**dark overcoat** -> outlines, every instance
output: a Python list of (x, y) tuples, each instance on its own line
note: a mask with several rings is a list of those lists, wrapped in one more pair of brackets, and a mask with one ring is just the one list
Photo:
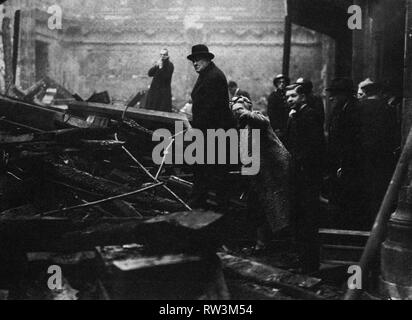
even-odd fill
[[(334, 107), (331, 116), (328, 129), (329, 134), (328, 145), (328, 171), (331, 178), (330, 183), (330, 191), (329, 198), (332, 204), (336, 204), (346, 207), (358, 207), (362, 191), (362, 159), (361, 132), (361, 120), (359, 104), (354, 98), (350, 98)], [(341, 168), (341, 176), (337, 178), (337, 170)]]
[(289, 112), (290, 110), (288, 106), (286, 101), (286, 97), (279, 91), (275, 91), (270, 94), (268, 98), (267, 111), (268, 116), (270, 120), (270, 123), (274, 131), (278, 134), (280, 139), (283, 141), (283, 137), (285, 136), (286, 132)]
[(192, 127), (203, 130), (210, 129), (224, 129), (226, 130), (235, 127), (235, 121), (229, 107), (229, 98), (227, 81), (223, 72), (212, 62), (199, 74), (199, 76), (191, 94), (193, 103), (192, 112), (193, 116)]
[(366, 228), (371, 228), (376, 216), (395, 168), (395, 158), (393, 152), (395, 148), (395, 139), (396, 135), (395, 126), (395, 119), (391, 118), (391, 114), (385, 102), (380, 99), (368, 99), (360, 102), (360, 110), (361, 126), (360, 135), (362, 162), (362, 169), (363, 197), (365, 225)]
[[(191, 95), (193, 104), (192, 107), (192, 127), (206, 133), (208, 129), (222, 129), (227, 130), (235, 127), (235, 120), (229, 106), (229, 97), (227, 81), (223, 72), (211, 61), (210, 64), (200, 73)], [(218, 205), (224, 207), (227, 205), (229, 196), (228, 193), (229, 188), (228, 185), (227, 173), (230, 169), (230, 165), (222, 165), (216, 164), (204, 165), (195, 164), (193, 167), (194, 177), (194, 183), (192, 193), (192, 204), (203, 203), (210, 189), (216, 191)], [(218, 145), (216, 143), (215, 154), (215, 163), (217, 163), (218, 154), (223, 151), (218, 149)], [(207, 143), (205, 143), (204, 157), (208, 160), (207, 151)], [(226, 148), (226, 159), (228, 159), (229, 144)]]
[(310, 185), (314, 183), (318, 184), (321, 177), (323, 165), (325, 148), (325, 139), (323, 131), (323, 127), (318, 114), (313, 108), (306, 104), (290, 117), (288, 124), (286, 140), (286, 147), (293, 157), (297, 177), (301, 180)]
[(172, 111), (171, 81), (174, 69), (174, 65), (168, 60), (163, 62), (163, 66), (161, 69), (157, 66), (152, 67), (149, 71), (148, 75), (153, 78), (150, 88), (147, 95), (146, 102), (146, 109), (170, 112)]

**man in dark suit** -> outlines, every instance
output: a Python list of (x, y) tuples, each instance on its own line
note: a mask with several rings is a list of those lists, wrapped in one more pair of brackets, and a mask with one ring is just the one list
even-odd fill
[(327, 129), (328, 135), (328, 142), (327, 169), (329, 177), (329, 209), (340, 228), (359, 228), (358, 219), (363, 213), (360, 204), (362, 200), (362, 168), (360, 136), (361, 132), (361, 125), (359, 104), (354, 95), (354, 85), (352, 80), (347, 78), (335, 78), (326, 90), (329, 94), (329, 99), (331, 103), (332, 111)]
[(275, 90), (268, 96), (267, 113), (272, 127), (275, 132), (280, 139), (280, 140), (284, 141), (284, 137), (286, 132), (289, 110), (286, 100), (285, 91), (286, 86), (288, 86), (290, 81), (288, 77), (282, 74), (279, 74), (274, 78), (273, 83)]
[[(212, 61), (214, 54), (210, 53), (208, 47), (201, 43), (192, 47), (192, 53), (187, 57), (193, 64), (195, 70), (199, 76), (191, 94), (193, 103), (192, 110), (192, 127), (201, 130), (206, 138), (207, 129), (222, 129), (227, 130), (235, 127), (235, 120), (229, 106), (229, 100), (227, 80), (224, 74)], [(227, 178), (228, 166), (215, 164), (197, 164), (193, 166), (194, 172), (194, 183), (191, 204), (192, 208), (201, 207), (206, 207), (206, 201), (208, 192), (213, 189), (216, 191), (218, 206), (224, 209), (228, 203), (227, 186)], [(217, 154), (223, 150), (215, 150), (215, 163), (217, 163)], [(205, 159), (207, 159), (206, 147), (205, 145)]]
[(160, 51), (160, 58), (148, 72), (148, 76), (153, 78), (151, 85), (146, 98), (146, 103), (145, 108), (155, 110), (168, 112), (172, 111), (171, 81), (174, 70), (174, 65), (170, 62), (167, 48)]
[(363, 229), (370, 230), (372, 227), (394, 170), (396, 161), (394, 156), (396, 132), (396, 119), (393, 115), (388, 107), (386, 102), (380, 95), (381, 85), (372, 81), (363, 84), (362, 89), (365, 95), (359, 104), (361, 125), (360, 136), (363, 178), (363, 187), (364, 191), (363, 204), (364, 211), (360, 225)]
[(292, 157), (293, 167), (292, 179), (294, 186), (294, 198), (296, 221), (296, 239), (299, 246), (300, 259), (301, 259), (303, 272), (309, 272), (316, 271), (319, 266), (319, 257), (320, 251), (318, 236), (320, 203), (319, 205), (319, 199), (322, 177), (322, 166), (325, 143), (322, 124), (318, 115), (314, 108), (310, 105), (304, 88), (299, 84), (295, 84), (287, 87), (286, 97), (291, 110), (289, 117), (285, 142), (286, 146)]
[(314, 109), (318, 114), (322, 123), (324, 125), (325, 117), (324, 104), (322, 98), (319, 96), (314, 94), (313, 91), (313, 85), (312, 81), (309, 80), (304, 78), (299, 78), (296, 80), (296, 84), (300, 84), (304, 87), (306, 95), (308, 99), (309, 105), (313, 107)]

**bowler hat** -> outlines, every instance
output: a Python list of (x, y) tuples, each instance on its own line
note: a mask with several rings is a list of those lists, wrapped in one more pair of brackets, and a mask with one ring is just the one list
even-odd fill
[(192, 61), (196, 57), (206, 57), (210, 59), (211, 60), (215, 57), (213, 53), (209, 52), (209, 50), (207, 46), (203, 44), (199, 44), (192, 46), (192, 53), (186, 57), (188, 59)]
[(327, 89), (326, 87), (326, 91), (333, 92), (353, 93), (353, 89), (354, 85), (352, 80), (348, 78), (336, 78), (332, 80), (331, 84)]

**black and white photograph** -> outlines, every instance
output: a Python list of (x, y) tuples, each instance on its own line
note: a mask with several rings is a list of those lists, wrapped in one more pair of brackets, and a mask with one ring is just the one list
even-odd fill
[(261, 301), (280, 300), (412, 300), (412, 0), (0, 0), (0, 300), (118, 300), (155, 301), (155, 308), (146, 302), (138, 308), (150, 308), (151, 318), (166, 319), (240, 316), (250, 318), (260, 313)]

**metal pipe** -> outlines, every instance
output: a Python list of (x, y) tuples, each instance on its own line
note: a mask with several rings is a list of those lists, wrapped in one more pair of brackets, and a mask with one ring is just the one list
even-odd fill
[(170, 142), (166, 148), (164, 152), (164, 153), (161, 164), (158, 169), (157, 173), (155, 177), (156, 180), (158, 180), (158, 178), (164, 165), (166, 158), (169, 153), (169, 150), (171, 146), (172, 146), (175, 141), (176, 137), (180, 135), (185, 133), (188, 130), (183, 130), (179, 132), (178, 133), (171, 137), (171, 141)]
[(155, 177), (154, 176), (155, 180), (158, 180), (158, 178), (163, 168), (166, 158), (169, 153), (169, 150), (173, 143), (174, 143), (174, 139), (173, 138), (165, 149), (164, 154), (162, 158), (162, 161), (159, 167)]
[(3, 117), (1, 119), (0, 117), (0, 121), (13, 125), (17, 126), (31, 130), (41, 133), (45, 133), (46, 131), (36, 128), (26, 125), (16, 122), (8, 120)]
[(292, 28), (292, 24), (291, 19), (289, 15), (286, 15), (284, 25), (285, 25), (284, 34), (283, 55), (283, 60), (282, 73), (287, 76), (289, 75), (290, 63), (291, 46)]
[[(136, 159), (126, 147), (122, 146), (122, 148), (126, 153), (151, 179), (155, 182), (159, 182), (141, 163)], [(162, 188), (168, 192), (180, 203), (187, 209), (190, 211), (192, 211), (191, 207), (187, 204), (177, 195), (169, 188), (165, 185), (163, 185)]]
[(50, 211), (41, 213), (37, 215), (43, 216), (46, 216), (58, 213), (66, 212), (78, 209), (82, 209), (104, 203), (124, 198), (133, 195), (152, 189), (162, 185), (164, 183), (160, 182), (154, 184), (135, 191), (129, 192), (124, 194), (118, 195), (103, 199), (79, 205), (64, 208)]
[[(159, 183), (159, 180), (150, 173), (133, 155), (126, 147), (122, 146), (122, 148), (131, 159), (132, 160), (151, 178), (154, 182)], [(176, 200), (184, 206), (187, 210), (192, 211), (191, 207), (187, 204), (177, 195), (169, 188), (165, 185), (163, 185), (162, 188), (172, 195)], [(115, 140), (119, 140), (116, 132), (115, 135)], [(182, 132), (179, 132), (175, 137), (176, 136)]]
[(14, 24), (13, 45), (13, 56), (12, 60), (13, 84), (16, 84), (17, 76), (17, 68), (19, 51), (20, 27), (20, 20), (21, 12), (20, 10), (16, 10), (14, 18)]
[[(412, 129), (411, 129), (399, 160), (383, 201), (379, 210), (374, 224), (361, 258), (359, 264), (362, 274), (366, 276), (372, 261), (377, 255), (380, 245), (383, 241), (385, 236), (387, 223), (392, 213), (391, 211), (393, 204), (397, 199), (398, 193), (401, 187), (408, 169), (409, 161), (412, 154)], [(354, 300), (359, 298), (362, 291), (361, 289), (348, 289), (344, 297), (344, 300)]]

